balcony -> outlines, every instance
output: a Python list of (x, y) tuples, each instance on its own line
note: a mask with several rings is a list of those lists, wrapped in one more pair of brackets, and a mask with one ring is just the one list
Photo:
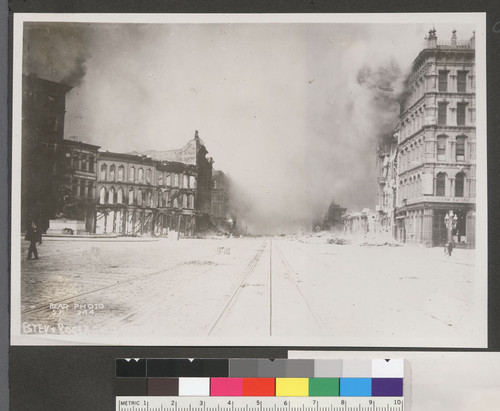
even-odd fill
[(460, 203), (475, 204), (475, 197), (463, 197), (441, 196), (420, 196), (416, 197), (402, 201), (403, 205), (410, 205), (419, 203), (423, 202), (438, 203)]

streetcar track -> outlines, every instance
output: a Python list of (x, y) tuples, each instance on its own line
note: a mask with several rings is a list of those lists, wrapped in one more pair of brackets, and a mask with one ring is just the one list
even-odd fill
[[(51, 304), (59, 304), (75, 300), (83, 296), (89, 295), (113, 288), (116, 288), (132, 284), (140, 281), (178, 268), (181, 266), (185, 265), (185, 261), (181, 261), (171, 267), (140, 276), (129, 279), (119, 282), (111, 284), (95, 289), (80, 293), (67, 297), (57, 300), (51, 301)], [(44, 303), (37, 306), (27, 309), (21, 311), (21, 315), (30, 314), (42, 311), (47, 309), (47, 303)], [(210, 254), (210, 256), (214, 254)]]
[(261, 256), (265, 249), (267, 245), (267, 240), (265, 240), (262, 245), (257, 252), (250, 261), (246, 268), (245, 268), (242, 280), (239, 282), (236, 288), (225, 306), (210, 329), (208, 335), (211, 336), (216, 327), (221, 321), (225, 313), (228, 311), (236, 297), (242, 289), (242, 285), (249, 275), (252, 273), (260, 259)]
[(294, 271), (288, 260), (284, 255), (281, 249), (276, 245), (275, 246), (276, 250), (279, 257), (285, 268), (285, 271), (287, 275), (291, 280), (295, 286), (306, 305), (310, 313), (314, 319), (319, 329), (324, 332), (325, 328), (321, 323), (321, 322), (313, 310), (305, 296), (299, 286), (298, 283), (293, 276), (292, 273)]

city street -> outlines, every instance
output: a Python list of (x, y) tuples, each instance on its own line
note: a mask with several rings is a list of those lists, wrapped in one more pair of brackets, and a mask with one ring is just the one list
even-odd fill
[[(474, 269), (475, 250), (456, 249), (451, 259), (444, 255), (442, 248), (342, 245), (308, 242), (307, 238), (261, 237), (262, 238), (156, 240), (64, 241), (46, 238), (39, 248), (40, 260), (22, 261), (21, 292), (21, 333), (38, 334), (103, 342), (109, 336), (122, 338), (124, 345), (128, 338), (166, 338), (177, 343), (209, 342), (219, 339), (237, 342), (241, 345), (265, 343), (351, 345), (402, 346), (477, 346), (483, 344), (486, 321), (480, 314), (485, 301), (477, 301), (478, 274)], [(26, 258), (28, 242), (22, 241), (22, 253)]]

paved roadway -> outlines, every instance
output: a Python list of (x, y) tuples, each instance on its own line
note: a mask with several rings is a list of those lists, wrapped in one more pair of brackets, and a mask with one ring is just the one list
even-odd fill
[[(21, 320), (26, 334), (39, 333), (98, 336), (97, 341), (116, 336), (123, 337), (118, 343), (127, 343), (127, 336), (143, 336), (147, 340), (167, 338), (169, 342), (210, 343), (210, 339), (240, 344), (328, 345), (423, 346), (478, 346), (484, 342), (486, 319), (477, 296), (478, 273), (474, 271), (474, 250), (457, 250), (451, 259), (444, 256), (442, 250), (408, 246), (398, 247), (362, 247), (354, 245), (313, 244), (297, 238), (266, 238), (220, 239), (142, 242), (117, 242), (45, 241), (39, 249), (40, 261), (22, 261), (21, 292)], [(23, 257), (28, 245), (23, 243)]]

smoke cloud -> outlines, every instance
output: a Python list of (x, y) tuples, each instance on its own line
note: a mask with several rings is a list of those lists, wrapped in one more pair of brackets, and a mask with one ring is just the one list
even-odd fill
[(25, 23), (23, 45), (23, 74), (31, 74), (44, 79), (62, 83), (67, 85), (74, 86), (78, 85), (85, 75), (86, 71), (85, 61), (90, 57), (88, 30), (88, 25), (64, 23)]

